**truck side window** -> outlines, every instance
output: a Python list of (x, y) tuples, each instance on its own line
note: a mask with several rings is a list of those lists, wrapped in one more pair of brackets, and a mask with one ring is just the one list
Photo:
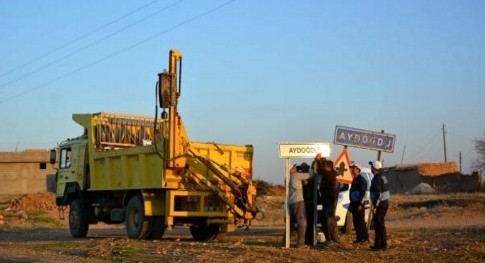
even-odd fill
[(61, 149), (60, 160), (60, 169), (65, 169), (70, 167), (71, 165), (71, 149), (69, 148), (63, 148), (65, 149)]

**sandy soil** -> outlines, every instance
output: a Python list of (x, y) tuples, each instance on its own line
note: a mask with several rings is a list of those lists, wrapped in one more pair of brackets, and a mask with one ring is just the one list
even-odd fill
[[(257, 222), (248, 231), (241, 229), (226, 235), (223, 239), (209, 242), (194, 242), (191, 237), (187, 228), (176, 228), (166, 232), (162, 240), (149, 241), (127, 239), (123, 226), (113, 226), (101, 224), (91, 227), (87, 239), (74, 239), (70, 237), (65, 220), (58, 220), (58, 211), (49, 206), (50, 196), (32, 196), (0, 201), (0, 262), (242, 262), (481, 262), (485, 262), (485, 193), (480, 194), (458, 194), (407, 196), (393, 196), (391, 205), (387, 218), (389, 249), (381, 252), (374, 252), (369, 249), (370, 244), (358, 245), (353, 244), (354, 235), (340, 235), (340, 243), (338, 247), (327, 248), (321, 245), (306, 249), (298, 248), (284, 248), (281, 241), (283, 232), (281, 203), (283, 198), (277, 197), (268, 198), (267, 217), (263, 222)], [(370, 237), (375, 236), (371, 230)]]

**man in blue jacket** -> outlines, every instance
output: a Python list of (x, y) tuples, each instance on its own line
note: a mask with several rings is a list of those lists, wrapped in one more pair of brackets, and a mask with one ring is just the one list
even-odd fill
[(351, 164), (350, 169), (353, 179), (350, 189), (349, 194), (350, 204), (349, 209), (352, 213), (353, 222), (356, 233), (356, 239), (353, 243), (364, 243), (369, 241), (369, 237), (368, 232), (365, 221), (365, 209), (364, 198), (366, 194), (367, 188), (367, 182), (365, 178), (361, 174), (360, 176), (361, 169), (360, 165), (356, 164)]

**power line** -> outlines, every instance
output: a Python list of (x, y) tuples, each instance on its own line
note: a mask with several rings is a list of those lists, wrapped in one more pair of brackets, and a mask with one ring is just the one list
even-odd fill
[(98, 27), (93, 30), (86, 33), (78, 37), (63, 44), (58, 47), (51, 50), (21, 65), (1, 74), (0, 78), (6, 76), (38, 61), (44, 58), (75, 43), (89, 36), (94, 34), (107, 27), (131, 15), (136, 13), (141, 10), (159, 1), (160, 0), (154, 0), (147, 3), (123, 15), (118, 17), (111, 21)]
[(112, 33), (90, 43), (60, 58), (43, 65), (29, 72), (24, 74), (19, 77), (1, 85), (0, 84), (0, 89), (10, 85), (19, 81), (33, 74), (50, 67), (85, 50), (102, 42), (140, 23), (148, 19), (169, 9), (179, 4), (186, 0), (181, 0), (177, 2), (160, 9), (155, 12), (124, 27)]
[(159, 32), (156, 34), (135, 43), (129, 46), (112, 53), (97, 60), (75, 69), (60, 76), (50, 80), (44, 83), (11, 96), (0, 100), (0, 104), (9, 101), (27, 94), (42, 88), (67, 77), (74, 74), (93, 66), (103, 61), (111, 58), (143, 44), (156, 38), (162, 35), (170, 32), (178, 28), (190, 23), (194, 21), (218, 10), (238, 0), (231, 0), (212, 8), (202, 13), (191, 18), (181, 22), (169, 28)]
[(416, 154), (410, 155), (412, 156), (408, 161), (416, 160), (424, 154), (424, 150), (429, 148), (432, 146), (434, 146), (440, 137), (440, 136), (437, 135), (429, 139), (427, 143), (423, 145), (422, 146), (417, 152)]
[(474, 141), (472, 140), (474, 139), (467, 138), (464, 136), (456, 134), (452, 132), (450, 134), (449, 130), (447, 130), (447, 134), (452, 136), (452, 137), (460, 139), (469, 143)]

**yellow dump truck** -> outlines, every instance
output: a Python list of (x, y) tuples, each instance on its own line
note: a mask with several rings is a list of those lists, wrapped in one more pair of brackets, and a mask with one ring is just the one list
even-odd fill
[[(51, 151), (51, 162), (58, 164), (56, 179), (56, 203), (61, 211), (69, 206), (69, 226), (72, 237), (81, 238), (86, 236), (90, 225), (100, 222), (111, 223), (125, 223), (128, 237), (139, 239), (160, 239), (166, 228), (183, 225), (189, 227), (194, 240), (205, 241), (216, 238), (218, 234), (233, 231), (236, 227), (249, 226), (252, 219), (262, 216), (254, 202), (256, 191), (252, 183), (252, 171), (253, 146), (249, 145), (226, 145), (213, 142), (209, 143), (191, 142), (187, 136), (181, 117), (177, 111), (178, 99), (181, 93), (180, 81), (182, 56), (178, 50), (170, 50), (169, 70), (158, 74), (157, 91), (158, 96), (155, 117), (150, 117), (110, 113), (73, 114), (73, 120), (84, 128), (84, 132), (81, 136), (61, 142), (58, 148)], [(162, 111), (159, 117), (158, 111), (160, 107)]]

